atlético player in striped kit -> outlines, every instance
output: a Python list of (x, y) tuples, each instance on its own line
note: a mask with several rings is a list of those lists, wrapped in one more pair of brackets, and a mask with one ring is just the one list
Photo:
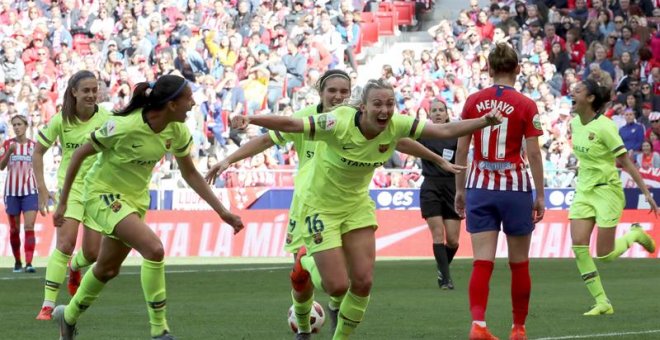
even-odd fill
[[(496, 339), (487, 329), (485, 319), (490, 277), (493, 271), (498, 236), (501, 226), (507, 238), (509, 262), (512, 276), (511, 290), (513, 310), (513, 325), (510, 336), (511, 340), (526, 340), (525, 320), (527, 316), (531, 284), (529, 269), (528, 253), (534, 224), (542, 219), (544, 210), (543, 168), (538, 138), (542, 133), (540, 119), (535, 102), (516, 91), (513, 86), (520, 69), (516, 51), (506, 43), (499, 43), (488, 57), (489, 73), (495, 84), (468, 97), (462, 113), (462, 119), (471, 119), (495, 112), (504, 116), (501, 125), (487, 127), (459, 139), (456, 160), (456, 165), (465, 165), (470, 141), (474, 146), (474, 155), (468, 176), (461, 174), (456, 174), (456, 212), (466, 217), (467, 231), (471, 234), (474, 262), (469, 287), (470, 309), (473, 321), (469, 339)], [(523, 155), (524, 142), (536, 191), (536, 199), (532, 198), (532, 186)]]
[(20, 216), (22, 211), (24, 218), (24, 242), (26, 265), (23, 271), (34, 274), (35, 270), (31, 264), (35, 247), (34, 225), (38, 208), (38, 198), (36, 181), (33, 172), (32, 159), (35, 143), (26, 137), (26, 132), (28, 125), (27, 119), (21, 115), (17, 115), (10, 120), (16, 137), (4, 141), (0, 153), (0, 170), (7, 168), (7, 174), (4, 193), (4, 200), (10, 226), (10, 242), (15, 260), (14, 272), (19, 272), (23, 270), (20, 251), (21, 242), (20, 237)]

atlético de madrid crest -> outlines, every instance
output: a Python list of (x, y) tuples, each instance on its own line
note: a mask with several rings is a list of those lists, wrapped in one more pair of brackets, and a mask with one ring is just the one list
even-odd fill
[(385, 153), (389, 148), (389, 144), (380, 144), (378, 150), (380, 151), (378, 152)]

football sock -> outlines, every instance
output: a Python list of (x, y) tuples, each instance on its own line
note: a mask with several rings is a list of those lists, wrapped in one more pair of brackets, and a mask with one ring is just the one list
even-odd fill
[(166, 319), (166, 292), (164, 261), (157, 262), (144, 259), (141, 266), (141, 282), (147, 306), (151, 328), (151, 336), (156, 336), (161, 335), (164, 331), (169, 330)]
[(349, 290), (346, 294), (339, 309), (338, 322), (333, 338), (333, 340), (343, 340), (348, 338), (363, 319), (366, 309), (370, 299), (370, 296), (363, 297), (355, 295), (354, 293)]
[(595, 264), (589, 252), (589, 246), (573, 246), (572, 248), (575, 255), (576, 262), (578, 269), (587, 288), (596, 301), (598, 303), (607, 301), (607, 297), (603, 288), (600, 277)]
[(20, 249), (21, 245), (20, 234), (20, 228), (19, 217), (10, 215), (8, 215), (8, 219), (10, 228), (10, 242), (13, 255), (16, 263), (21, 263), (21, 256)]
[(93, 263), (93, 261), (89, 261), (84, 255), (83, 249), (81, 248), (72, 259), (71, 262), (71, 270), (76, 271), (78, 271), (83, 268), (87, 267)]
[(24, 247), (26, 262), (26, 264), (31, 264), (32, 262), (34, 252), (35, 248), (35, 234), (34, 230), (25, 230), (25, 242)]
[(314, 295), (312, 295), (307, 301), (301, 302), (296, 301), (292, 290), (292, 298), (294, 309), (294, 311), (298, 325), (298, 333), (310, 333), (311, 331), (310, 316), (311, 310), (314, 300)]
[(446, 280), (450, 279), (449, 270), (448, 253), (446, 245), (441, 243), (433, 243), (433, 251), (436, 262), (437, 268), (443, 279)]
[(446, 248), (447, 252), (448, 262), (450, 265), (457, 252), (459, 246), (457, 244), (456, 248), (452, 248), (448, 247)]
[(322, 284), (322, 279), (317, 267), (312, 256), (303, 256), (301, 259), (301, 264), (304, 269), (310, 273), (311, 280), (315, 288), (319, 289), (323, 289)]
[[(45, 275), (44, 298), (44, 306), (53, 306), (57, 298), (60, 287), (66, 277), (67, 263), (72, 256), (63, 253), (59, 250), (55, 249), (49, 258), (47, 263)], [(47, 302), (51, 302), (48, 305)]]
[(531, 280), (529, 272), (529, 261), (514, 263), (509, 263), (511, 271), (511, 291), (513, 318), (513, 324), (518, 325), (524, 325), (527, 317), (531, 290)]
[(637, 233), (629, 231), (627, 233), (620, 237), (615, 240), (615, 244), (614, 248), (612, 252), (606, 255), (601, 257), (597, 257), (597, 259), (607, 262), (615, 260), (617, 258), (631, 247), (631, 245), (635, 242), (637, 237)]
[(485, 315), (487, 306), (489, 291), (489, 282), (493, 271), (494, 265), (494, 261), (478, 260), (473, 261), (473, 269), (469, 284), (469, 298), (470, 310), (473, 321), (485, 321)]
[(75, 324), (82, 313), (87, 310), (90, 305), (94, 302), (106, 284), (96, 278), (92, 270), (88, 270), (81, 281), (81, 284), (76, 293), (65, 309), (64, 318), (66, 322), (71, 325)]
[(331, 310), (335, 311), (339, 309), (344, 298), (346, 294), (344, 294), (340, 296), (330, 296), (330, 300), (328, 305)]

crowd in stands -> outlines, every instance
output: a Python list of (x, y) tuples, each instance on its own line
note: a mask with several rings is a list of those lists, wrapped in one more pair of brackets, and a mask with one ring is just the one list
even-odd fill
[[(343, 68), (356, 80), (360, 69), (355, 49), (361, 36), (360, 19), (362, 11), (378, 9), (377, 1), (341, 0), (188, 0), (0, 0), (0, 134), (10, 138), (9, 116), (21, 113), (29, 118), (31, 137), (59, 110), (68, 78), (82, 68), (98, 74), (102, 105), (114, 110), (127, 104), (133, 84), (167, 74), (180, 74), (192, 83), (196, 104), (187, 121), (195, 140), (194, 156), (201, 171), (264, 131), (254, 127), (242, 132), (228, 128), (228, 118), (237, 114), (289, 114), (319, 100), (313, 85), (326, 69)], [(482, 8), (475, 0), (453, 20), (443, 20), (427, 29), (433, 40), (424, 50), (404, 50), (401, 64), (384, 65), (381, 76), (394, 84), (400, 113), (425, 119), (433, 97), (444, 98), (453, 118), (458, 118), (468, 95), (491, 85), (485, 58), (495, 43), (505, 40), (519, 49), (522, 70), (515, 88), (537, 101), (545, 133), (542, 139), (548, 187), (572, 187), (577, 166), (568, 132), (572, 103), (569, 95), (573, 85), (581, 79), (592, 78), (612, 86), (613, 101), (604, 114), (616, 121), (627, 148), (640, 167), (660, 167), (660, 33), (658, 29), (660, 0), (578, 0), (494, 1)], [(295, 149), (276, 147), (263, 155), (242, 161), (219, 179), (218, 187), (292, 185), (289, 173), (297, 164)], [(419, 160), (396, 153), (386, 167), (401, 170), (380, 172), (373, 180), (373, 187), (409, 187), (419, 185)], [(164, 160), (155, 177), (167, 179), (174, 163)], [(416, 16), (432, 7), (433, 1), (418, 1)], [(60, 156), (54, 151), (51, 170), (54, 174)], [(359, 96), (360, 84), (354, 83), (353, 97)]]

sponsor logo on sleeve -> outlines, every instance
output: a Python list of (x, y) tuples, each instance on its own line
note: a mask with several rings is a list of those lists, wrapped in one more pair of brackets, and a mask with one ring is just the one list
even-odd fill
[(336, 124), (336, 118), (334, 115), (330, 114), (321, 114), (317, 119), (318, 123), (317, 123), (320, 128), (327, 131), (333, 129)]
[(541, 119), (540, 121), (540, 116), (539, 114), (535, 114), (532, 120), (533, 125), (537, 130), (541, 130), (542, 128)]

